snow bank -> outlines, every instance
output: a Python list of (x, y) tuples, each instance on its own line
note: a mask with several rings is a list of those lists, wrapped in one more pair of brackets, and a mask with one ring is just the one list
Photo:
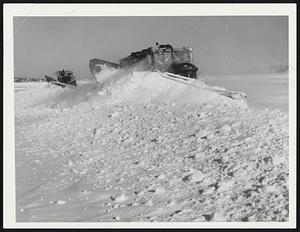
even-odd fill
[(111, 102), (135, 102), (142, 103), (146, 102), (157, 103), (175, 103), (179, 104), (196, 103), (229, 104), (245, 106), (245, 101), (237, 101), (220, 95), (207, 89), (209, 87), (199, 80), (193, 81), (193, 86), (174, 81), (163, 77), (159, 73), (151, 72), (133, 72), (122, 79), (124, 80), (119, 81), (111, 87), (105, 88), (111, 95)]
[(247, 103), (243, 100), (234, 100), (216, 93), (207, 89), (208, 87), (206, 84), (199, 80), (195, 80), (192, 86), (184, 84), (165, 78), (161, 74), (154, 72), (139, 72), (127, 70), (123, 70), (118, 72), (113, 72), (109, 71), (96, 75), (97, 80), (101, 80), (101, 82), (93, 83), (86, 83), (73, 90), (65, 90), (47, 101), (47, 105), (59, 105), (62, 107), (71, 107), (80, 103), (88, 101), (92, 103), (95, 106), (99, 104), (111, 104), (123, 102), (146, 103), (164, 103), (187, 104), (192, 103), (220, 105), (228, 105), (247, 108)]

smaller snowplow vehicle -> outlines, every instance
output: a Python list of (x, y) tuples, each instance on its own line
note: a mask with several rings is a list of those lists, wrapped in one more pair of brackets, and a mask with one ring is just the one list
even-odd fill
[(74, 88), (78, 86), (77, 85), (76, 81), (75, 76), (74, 76), (72, 71), (64, 70), (63, 68), (63, 70), (55, 72), (56, 78), (56, 79), (52, 77), (45, 75), (46, 81), (49, 83), (54, 84), (63, 88), (68, 87)]

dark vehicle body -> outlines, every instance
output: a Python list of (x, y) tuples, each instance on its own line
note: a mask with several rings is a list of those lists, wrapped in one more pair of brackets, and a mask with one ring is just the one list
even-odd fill
[(72, 71), (64, 70), (60, 71), (55, 72), (55, 73), (57, 77), (57, 81), (58, 81), (65, 84), (77, 86), (76, 79), (75, 81), (75, 76), (74, 76)]
[(168, 45), (158, 45), (158, 47), (154, 49), (151, 47), (137, 52), (133, 52), (127, 57), (120, 60), (120, 67), (128, 67), (135, 66), (139, 69), (146, 70), (157, 70), (165, 72), (169, 72), (180, 75), (192, 78), (197, 78), (197, 72), (198, 68), (192, 64), (192, 50), (190, 47), (176, 48), (174, 49), (171, 45), (167, 44)]
[(151, 47), (141, 50), (142, 51), (133, 52), (128, 56), (120, 60), (119, 64), (95, 58), (90, 60), (89, 65), (91, 73), (95, 76), (102, 71), (104, 67), (115, 68), (133, 69), (139, 71), (151, 71), (158, 70), (162, 72), (168, 72), (180, 75), (191, 78), (197, 78), (197, 72), (198, 68), (192, 63), (192, 47), (174, 48), (170, 44), (164, 45), (160, 45), (157, 43), (155, 48)]
[(53, 84), (57, 85), (63, 88), (64, 88), (67, 86), (73, 87), (77, 87), (77, 85), (76, 81), (75, 76), (74, 76), (72, 71), (64, 70), (63, 68), (63, 70), (55, 72), (56, 78), (56, 79), (52, 77), (45, 75), (46, 81)]

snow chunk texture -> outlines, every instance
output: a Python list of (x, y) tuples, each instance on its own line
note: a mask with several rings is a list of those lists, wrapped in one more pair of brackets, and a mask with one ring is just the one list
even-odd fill
[[(279, 111), (255, 111), (241, 107), (233, 100), (211, 93), (197, 93), (206, 98), (207, 102), (190, 102), (184, 93), (189, 91), (180, 86), (165, 81), (146, 73), (138, 78), (135, 73), (126, 80), (112, 85), (103, 96), (97, 94), (101, 89), (90, 83), (81, 86), (75, 91), (62, 89), (42, 83), (38, 85), (28, 85), (15, 93), (16, 208), (17, 222), (35, 221), (68, 222), (110, 222), (114, 221), (125, 222), (172, 222), (256, 221), (289, 221), (288, 158), (288, 117)], [(165, 99), (176, 101), (170, 105)], [(185, 99), (188, 104), (179, 101)], [(224, 99), (224, 103), (220, 104), (220, 99)]]

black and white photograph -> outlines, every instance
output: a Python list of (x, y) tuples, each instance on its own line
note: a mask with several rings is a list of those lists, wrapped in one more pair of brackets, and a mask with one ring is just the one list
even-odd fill
[(232, 222), (241, 227), (295, 227), (296, 135), (296, 6), (292, 4), (252, 4), (222, 5), (198, 4), (80, 4), (34, 4), (22, 5), (6, 4), (4, 11), (4, 119), (5, 123), (4, 168), (4, 207), (7, 227), (37, 226), (51, 227), (51, 223), (73, 227), (72, 223), (79, 225), (114, 227), (174, 227), (178, 225), (197, 228), (206, 227), (225, 227)]

